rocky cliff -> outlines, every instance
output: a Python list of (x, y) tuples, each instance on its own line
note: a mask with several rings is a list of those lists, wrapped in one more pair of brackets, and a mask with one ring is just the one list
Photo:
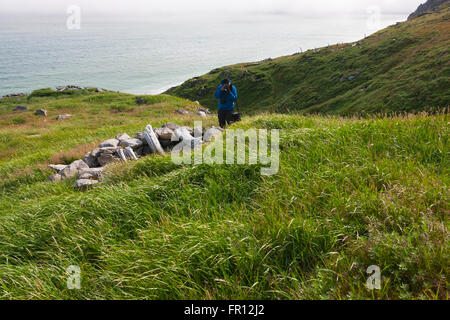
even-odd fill
[(419, 6), (416, 11), (411, 14), (408, 18), (408, 20), (424, 15), (430, 12), (431, 11), (433, 11), (445, 3), (450, 4), (450, 0), (429, 0), (425, 3), (420, 5)]

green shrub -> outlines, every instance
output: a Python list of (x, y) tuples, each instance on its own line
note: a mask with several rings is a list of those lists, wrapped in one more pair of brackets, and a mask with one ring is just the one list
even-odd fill
[(128, 105), (124, 103), (119, 103), (121, 104), (114, 104), (110, 106), (110, 110), (114, 112), (120, 113), (127, 112), (132, 112), (134, 109), (134, 107), (130, 105)]
[(166, 101), (167, 101), (167, 97), (166, 97), (163, 95), (154, 95), (149, 96), (139, 96), (135, 97), (135, 101), (137, 105), (149, 105), (159, 103)]
[(28, 96), (28, 100), (29, 100), (35, 97), (54, 97), (69, 96), (73, 96), (82, 95), (90, 92), (88, 91), (90, 90), (71, 90), (57, 91), (50, 88), (46, 88), (44, 89), (39, 89), (34, 91)]

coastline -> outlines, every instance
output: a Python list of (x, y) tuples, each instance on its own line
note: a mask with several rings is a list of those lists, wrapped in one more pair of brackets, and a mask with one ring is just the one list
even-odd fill
[[(104, 88), (105, 90), (110, 91), (129, 94), (138, 95), (158, 95), (162, 94), (171, 88), (175, 87), (180, 85), (185, 82), (183, 81), (162, 87), (158, 89), (154, 89), (147, 91), (146, 89), (145, 91), (125, 90), (121, 91), (111, 90)], [(14, 92), (7, 93), (3, 95), (0, 95), (0, 99), (13, 98), (21, 97), (30, 95), (33, 91), (29, 92), (25, 91), (21, 92)], [(90, 88), (96, 88), (95, 86), (93, 87), (90, 86), (86, 87), (81, 87), (85, 89)], [(56, 90), (56, 87), (51, 87), (52, 90)], [(44, 89), (42, 88), (36, 88), (35, 90)], [(74, 85), (77, 86), (79, 85)]]

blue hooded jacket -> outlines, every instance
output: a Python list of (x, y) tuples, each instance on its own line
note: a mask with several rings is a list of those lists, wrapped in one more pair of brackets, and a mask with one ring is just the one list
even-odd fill
[(219, 103), (218, 106), (219, 110), (234, 110), (235, 101), (237, 100), (237, 90), (235, 86), (232, 86), (231, 92), (227, 94), (226, 93), (225, 102), (223, 105), (220, 98), (221, 98), (222, 91), (221, 90), (223, 86), (223, 84), (221, 84), (216, 91), (215, 96), (216, 99), (219, 99)]

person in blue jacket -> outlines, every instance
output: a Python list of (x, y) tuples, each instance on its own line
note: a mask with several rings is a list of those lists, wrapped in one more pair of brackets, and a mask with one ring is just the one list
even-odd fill
[(219, 124), (221, 128), (225, 128), (227, 124), (231, 124), (232, 123), (234, 107), (235, 107), (235, 102), (237, 99), (237, 90), (230, 79), (224, 79), (221, 83), (216, 91), (215, 96), (216, 99), (219, 99), (218, 112)]

